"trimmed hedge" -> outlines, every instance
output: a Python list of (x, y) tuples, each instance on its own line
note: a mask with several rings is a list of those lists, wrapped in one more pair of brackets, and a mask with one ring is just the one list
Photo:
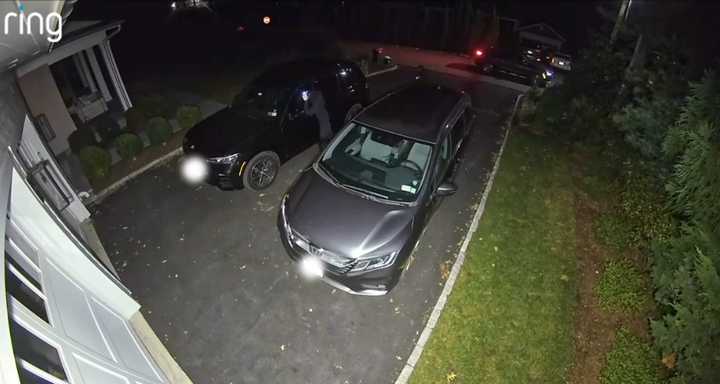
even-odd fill
[(174, 117), (178, 108), (179, 103), (174, 98), (162, 95), (154, 94), (150, 94), (139, 97), (135, 107), (143, 113), (148, 118), (156, 116), (161, 116), (167, 119)]
[(126, 111), (125, 116), (127, 123), (127, 129), (134, 133), (138, 133), (142, 131), (145, 127), (147, 123), (148, 118), (143, 111), (136, 107)]
[(191, 128), (196, 124), (202, 119), (202, 115), (201, 111), (199, 107), (194, 105), (183, 105), (177, 109), (176, 119), (181, 128), (184, 129)]
[(107, 146), (109, 144), (119, 135), (120, 127), (118, 123), (107, 114), (102, 114), (104, 115), (99, 116), (91, 121), (90, 124), (94, 131), (98, 133), (102, 141), (103, 146)]
[(108, 175), (111, 165), (111, 154), (106, 150), (97, 146), (88, 146), (79, 151), (78, 155), (86, 175), (90, 180), (91, 182), (100, 180), (104, 178)]
[(93, 131), (88, 127), (78, 126), (78, 129), (72, 132), (68, 137), (68, 143), (70, 148), (73, 153), (78, 154), (85, 147), (97, 145), (94, 135)]
[(130, 159), (134, 158), (137, 154), (141, 152), (143, 148), (143, 144), (141, 139), (136, 135), (132, 133), (124, 133), (115, 138), (114, 143), (117, 149), (118, 153), (122, 159)]
[(166, 118), (160, 117), (154, 117), (149, 120), (146, 128), (146, 132), (150, 141), (151, 145), (155, 145), (160, 144), (166, 142), (170, 138), (172, 134), (172, 130), (170, 125)]

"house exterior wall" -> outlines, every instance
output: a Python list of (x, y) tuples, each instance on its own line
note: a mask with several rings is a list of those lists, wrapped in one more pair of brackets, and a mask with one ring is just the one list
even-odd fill
[[(0, 217), (4, 218), (0, 222), (0, 233), (5, 233), (6, 217), (10, 194), (12, 175), (13, 163), (7, 151), (8, 146), (15, 146), (20, 139), (21, 131), (26, 112), (20, 91), (15, 84), (14, 75), (10, 73), (0, 73)], [(6, 324), (0, 327), (0, 383), (13, 383), (18, 381), (13, 354), (9, 349), (11, 344), (8, 325), (7, 296), (3, 293), (0, 297), (0, 324)], [(4, 277), (5, 273), (5, 264), (3, 261), (0, 265), (0, 292), (6, 292)], [(4, 251), (4, 241), (0, 241), (0, 250)]]
[(18, 82), (33, 117), (43, 113), (46, 117), (56, 137), (49, 141), (49, 146), (55, 154), (59, 154), (69, 149), (68, 138), (77, 128), (68, 111), (63, 101), (48, 65), (43, 65), (18, 78)]
[[(44, 382), (59, 382), (52, 373), (53, 367), (34, 367), (12, 346), (32, 341), (33, 345), (43, 344), (61, 354), (61, 367), (69, 383), (140, 382), (150, 384), (168, 383), (166, 377), (157, 367), (141, 340), (129, 320), (139, 317), (139, 306), (112, 274), (106, 272), (90, 252), (69, 230), (59, 214), (34, 191), (27, 179), (26, 171), (17, 157), (13, 156), (19, 149), (28, 111), (14, 73), (0, 73), (0, 215), (0, 232), (4, 235), (0, 245), (4, 255), (0, 262), (0, 383), (20, 384), (18, 370), (46, 375)], [(34, 265), (32, 276), (37, 282), (27, 280), (24, 284), (37, 285), (36, 291), (45, 304), (47, 315), (45, 319), (12, 294), (6, 285), (6, 272), (18, 276), (17, 268), (23, 268)], [(18, 328), (36, 337), (34, 341), (18, 332)], [(22, 264), (15, 264), (19, 258), (25, 260)]]

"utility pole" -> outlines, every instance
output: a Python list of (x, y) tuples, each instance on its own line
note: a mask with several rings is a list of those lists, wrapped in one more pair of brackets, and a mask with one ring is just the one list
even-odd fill
[(632, 0), (622, 0), (616, 19), (614, 27), (611, 34), (610, 41), (610, 45), (613, 45), (617, 38), (618, 33), (619, 33), (628, 17)]

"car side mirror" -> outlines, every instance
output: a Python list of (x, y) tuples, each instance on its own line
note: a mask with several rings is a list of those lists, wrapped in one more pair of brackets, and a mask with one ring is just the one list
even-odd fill
[(436, 190), (435, 195), (438, 196), (447, 196), (452, 195), (457, 192), (457, 187), (454, 183), (450, 182), (445, 182), (440, 185)]

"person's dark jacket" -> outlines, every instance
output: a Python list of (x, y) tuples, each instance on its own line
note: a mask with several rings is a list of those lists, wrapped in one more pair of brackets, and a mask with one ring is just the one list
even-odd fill
[(329, 115), (326, 107), (325, 100), (321, 91), (319, 90), (315, 90), (310, 93), (308, 101), (304, 103), (304, 109), (306, 114), (317, 118), (319, 125), (320, 142), (329, 140), (333, 136)]

